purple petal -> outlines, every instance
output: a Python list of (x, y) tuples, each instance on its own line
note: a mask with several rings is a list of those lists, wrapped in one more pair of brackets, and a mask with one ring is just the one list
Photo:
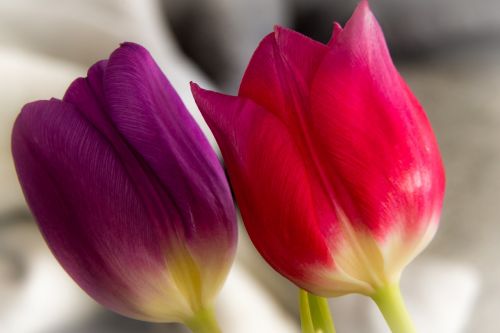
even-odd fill
[(17, 171), (27, 200), (52, 251), (61, 264), (79, 285), (100, 303), (129, 316), (145, 317), (135, 303), (139, 300), (143, 291), (151, 288), (144, 272), (159, 270), (163, 259), (162, 246), (165, 235), (147, 223), (150, 218), (116, 153), (104, 137), (70, 104), (57, 100), (33, 102), (24, 107), (14, 126), (12, 148)]
[(17, 120), (13, 135), (13, 152), (21, 183), (30, 206), (50, 247), (63, 266), (82, 288), (103, 305), (128, 316), (155, 321), (183, 320), (202, 303), (208, 301), (214, 296), (225, 277), (235, 252), (237, 232), (234, 206), (228, 184), (221, 166), (209, 143), (147, 51), (138, 45), (125, 43), (106, 60), (97, 63), (89, 69), (88, 76), (74, 81), (61, 101), (56, 100), (35, 102), (27, 105)]
[[(185, 107), (177, 94), (146, 49), (136, 44), (125, 43), (111, 55), (104, 74), (103, 85), (108, 113), (119, 132), (131, 146), (146, 162), (163, 186), (179, 215), (185, 239), (193, 245), (192, 251), (196, 251), (197, 245), (206, 241), (217, 242), (224, 248), (234, 248), (236, 236), (235, 213), (229, 188), (223, 171), (216, 155), (200, 129)], [(199, 249), (200, 254), (206, 255), (205, 249)]]
[(155, 217), (153, 221), (166, 221), (178, 219), (177, 213), (167, 195), (161, 187), (157, 185), (157, 181), (155, 175), (150, 172), (146, 162), (133, 150), (116, 128), (106, 109), (106, 102), (103, 93), (103, 78), (105, 69), (107, 65), (107, 61), (100, 61), (89, 69), (87, 78), (80, 78), (75, 80), (68, 89), (64, 97), (64, 101), (72, 104), (84, 119), (88, 120), (90, 126), (93, 126), (106, 139), (108, 143), (116, 152), (119, 159), (129, 175), (131, 181), (136, 189), (141, 195), (142, 202), (148, 209), (151, 215)]

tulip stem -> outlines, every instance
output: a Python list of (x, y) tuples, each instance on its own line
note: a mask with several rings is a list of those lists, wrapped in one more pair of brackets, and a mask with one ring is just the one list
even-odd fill
[(194, 333), (222, 333), (215, 316), (215, 311), (211, 308), (206, 308), (196, 313), (194, 317), (189, 320), (185, 321), (185, 325)]
[(388, 325), (393, 333), (416, 333), (416, 330), (409, 314), (404, 303), (398, 283), (378, 289), (372, 298), (377, 305), (385, 319)]
[(300, 289), (300, 313), (302, 333), (335, 333), (335, 330), (328, 303), (326, 298), (320, 297), (307, 292), (307, 291)]

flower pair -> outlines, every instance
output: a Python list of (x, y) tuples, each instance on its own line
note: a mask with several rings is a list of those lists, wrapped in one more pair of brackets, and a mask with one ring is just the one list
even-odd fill
[[(405, 265), (429, 243), (437, 227), (444, 190), (444, 174), (437, 144), (424, 111), (394, 67), (380, 28), (364, 0), (343, 29), (336, 23), (332, 39), (326, 46), (280, 26), (262, 40), (250, 62), (236, 98), (192, 87), (194, 98), (219, 144), (247, 231), (259, 252), (273, 268), (304, 289), (324, 297), (356, 292), (378, 299), (390, 287), (396, 284)], [(107, 59), (91, 67), (86, 78), (76, 79), (62, 100), (39, 101), (27, 105), (17, 120), (13, 134), (13, 152), (20, 181), (29, 204), (52, 251), (69, 274), (97, 301), (124, 315), (151, 321), (181, 321), (196, 328), (196, 320), (205, 316), (232, 263), (236, 242), (235, 211), (223, 171), (205, 138), (149, 54), (142, 47), (126, 42)]]

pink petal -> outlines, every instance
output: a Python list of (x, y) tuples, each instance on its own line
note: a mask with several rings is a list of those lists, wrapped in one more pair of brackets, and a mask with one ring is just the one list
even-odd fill
[(444, 188), (444, 174), (437, 144), (430, 125), (422, 108), (411, 93), (393, 65), (381, 30), (366, 1), (362, 1), (344, 29), (323, 60), (311, 88), (311, 111), (309, 117), (310, 131), (314, 136), (322, 166), (336, 199), (351, 221), (359, 227), (367, 227), (378, 239), (382, 239), (396, 226), (408, 231), (425, 229), (441, 206)]
[(139, 304), (143, 292), (154, 289), (149, 279), (151, 273), (165, 270), (163, 247), (166, 237), (163, 230), (152, 225), (144, 227), (150, 217), (142, 205), (139, 196), (119, 158), (106, 139), (70, 104), (56, 100), (28, 103), (16, 121), (13, 132), (13, 153), (17, 171), (27, 200), (45, 238), (52, 251), (63, 267), (81, 287), (99, 302), (118, 312), (134, 317), (146, 318)]
[(338, 22), (334, 22), (332, 34), (331, 38), (327, 45), (330, 47), (332, 47), (338, 39), (338, 38), (343, 30), (343, 29), (339, 23)]
[(281, 119), (285, 121), (296, 117), (296, 113), (301, 112), (308, 97), (309, 86), (322, 58), (327, 50), (326, 46), (291, 30), (280, 27), (275, 27), (275, 31), (264, 38), (255, 52), (249, 64), (241, 83), (239, 95), (252, 100), (268, 111), (273, 113)]
[(309, 174), (308, 167), (289, 132), (277, 117), (246, 98), (228, 96), (204, 90), (193, 84), (192, 91), (199, 108), (215, 136), (223, 154), (247, 230), (254, 244), (266, 260), (278, 271), (302, 286), (312, 288), (304, 281), (312, 281), (317, 271), (311, 268), (315, 266), (329, 267), (333, 264), (324, 235), (337, 235), (335, 216), (318, 187), (318, 183)]

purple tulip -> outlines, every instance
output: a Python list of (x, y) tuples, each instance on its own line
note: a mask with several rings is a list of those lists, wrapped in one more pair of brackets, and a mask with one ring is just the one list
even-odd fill
[(135, 318), (154, 322), (187, 321), (209, 308), (224, 280), (234, 257), (237, 238), (236, 214), (228, 185), (222, 168), (213, 150), (175, 91), (147, 51), (139, 45), (125, 42), (106, 59), (90, 67), (87, 78), (78, 78), (71, 85), (62, 100), (37, 101), (26, 105), (16, 121), (12, 136), (12, 149), (17, 171), (26, 199), (51, 250), (65, 270), (95, 300), (116, 312)]

